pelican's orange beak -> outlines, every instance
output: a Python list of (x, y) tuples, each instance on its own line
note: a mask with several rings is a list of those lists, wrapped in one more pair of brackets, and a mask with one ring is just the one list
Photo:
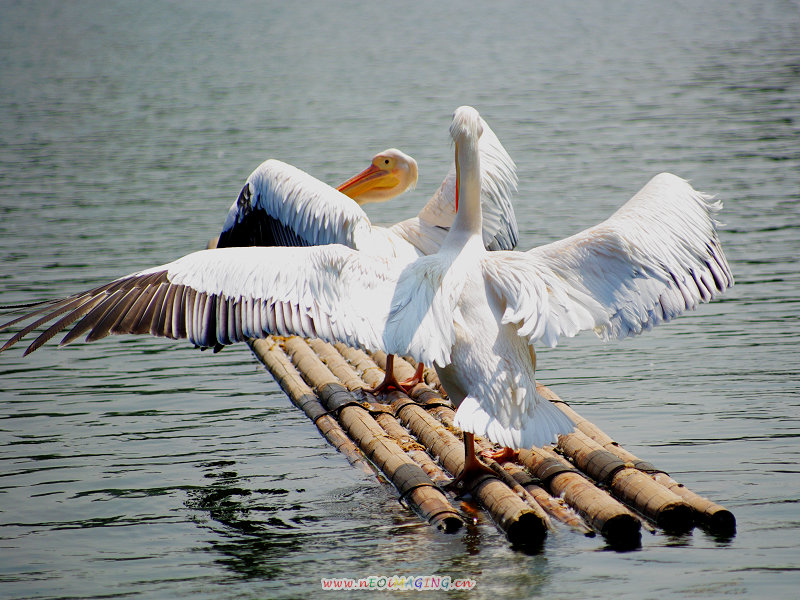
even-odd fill
[(399, 185), (400, 181), (394, 173), (381, 169), (372, 164), (369, 167), (343, 183), (337, 187), (339, 191), (353, 199), (358, 201), (358, 197), (369, 191), (379, 189), (391, 189)]
[(460, 171), (458, 159), (458, 145), (456, 142), (455, 147), (455, 155), (456, 177), (455, 204), (456, 214), (458, 211), (459, 199), (460, 177)]

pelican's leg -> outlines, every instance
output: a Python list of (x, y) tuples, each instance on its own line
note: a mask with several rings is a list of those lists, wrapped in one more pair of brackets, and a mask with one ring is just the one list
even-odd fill
[(376, 387), (370, 390), (364, 390), (375, 395), (382, 393), (386, 393), (393, 390), (401, 391), (409, 395), (415, 385), (421, 382), (422, 378), (421, 374), (424, 369), (424, 365), (418, 362), (417, 370), (412, 378), (403, 382), (398, 382), (394, 374), (394, 354), (387, 354), (385, 374), (384, 380)]
[(465, 460), (464, 467), (459, 475), (443, 487), (453, 491), (457, 491), (463, 487), (471, 487), (477, 478), (486, 475), (497, 477), (497, 474), (489, 467), (480, 461), (476, 455), (474, 445), (474, 434), (466, 432), (463, 433), (465, 452)]

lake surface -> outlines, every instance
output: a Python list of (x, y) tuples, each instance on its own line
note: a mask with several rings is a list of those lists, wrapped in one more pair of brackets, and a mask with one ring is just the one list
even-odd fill
[(23, 359), (19, 347), (0, 355), (0, 598), (306, 598), (320, 589), (320, 577), (433, 574), (477, 580), (476, 589), (452, 595), (465, 598), (794, 598), (800, 581), (800, 124), (800, 9), (797, 2), (335, 3), (0, 2), (0, 17), (0, 305), (62, 296), (199, 249), (216, 233), (247, 175), (266, 157), (281, 158), (335, 185), (364, 167), (373, 153), (394, 145), (416, 157), (422, 170), (416, 192), (369, 211), (376, 222), (393, 222), (413, 214), (443, 178), (453, 153), (447, 131), (453, 109), (462, 104), (476, 105), (516, 161), (521, 175), (516, 207), (523, 249), (568, 235), (602, 220), (660, 170), (674, 172), (725, 201), (721, 237), (738, 283), (721, 299), (637, 339), (605, 345), (589, 333), (539, 353), (539, 378), (628, 449), (735, 512), (737, 535), (719, 539), (699, 529), (682, 536), (644, 533), (640, 551), (607, 551), (602, 538), (585, 538), (559, 527), (535, 556), (515, 552), (486, 517), (472, 530), (449, 536), (434, 531), (397, 503), (395, 491), (349, 465), (290, 403), (244, 345), (211, 355), (165, 339), (115, 338), (58, 349), (53, 344)]

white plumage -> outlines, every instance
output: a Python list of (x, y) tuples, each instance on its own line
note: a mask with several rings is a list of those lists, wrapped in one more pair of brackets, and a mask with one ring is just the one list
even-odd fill
[(548, 401), (535, 394), (535, 341), (554, 346), (559, 338), (590, 329), (607, 339), (637, 334), (715, 297), (734, 282), (710, 215), (721, 207), (674, 175), (659, 174), (608, 220), (571, 237), (524, 252), (487, 252), (482, 235), (480, 155), (478, 143), (483, 123), (475, 110), (464, 106), (456, 111), (450, 131), (456, 146), (459, 211), (438, 252), (407, 262), (396, 257), (376, 256), (340, 245), (294, 248), (234, 248), (196, 252), (171, 263), (122, 278), (99, 288), (50, 304), (2, 326), (35, 319), (7, 342), (3, 351), (42, 324), (59, 319), (27, 349), (34, 350), (58, 331), (78, 321), (65, 343), (88, 331), (90, 341), (111, 333), (146, 333), (176, 338), (186, 337), (199, 346), (227, 344), (271, 333), (310, 336), (403, 355), (434, 364), (451, 399), (458, 405), (457, 425), (507, 447), (539, 446), (572, 429), (572, 423)]

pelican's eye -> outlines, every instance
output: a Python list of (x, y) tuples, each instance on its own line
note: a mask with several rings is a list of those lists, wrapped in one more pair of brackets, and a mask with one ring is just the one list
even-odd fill
[(386, 156), (376, 156), (373, 162), (374, 166), (382, 170), (392, 170), (395, 166), (395, 162), (393, 158)]

